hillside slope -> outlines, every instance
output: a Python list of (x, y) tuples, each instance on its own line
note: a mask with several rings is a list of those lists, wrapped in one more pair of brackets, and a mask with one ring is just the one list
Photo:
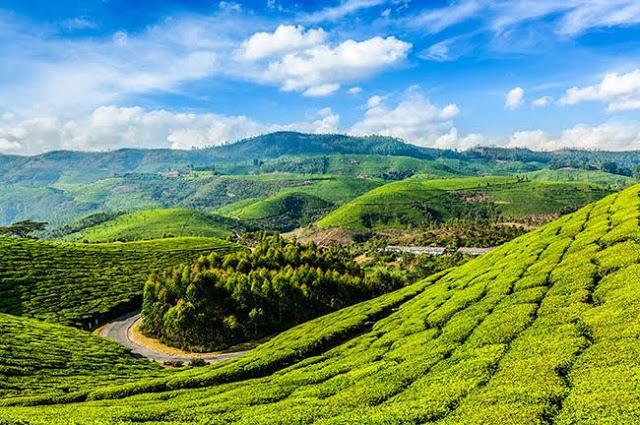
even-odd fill
[(36, 318), (52, 322), (87, 328), (91, 328), (109, 318), (132, 311), (141, 304), (142, 287), (150, 272), (193, 260), (204, 254), (214, 251), (231, 249), (232, 244), (215, 238), (175, 238), (151, 241), (107, 244), (84, 244), (53, 242), (5, 237), (0, 240), (0, 312)]
[(32, 424), (58, 423), (72, 419), (75, 423), (151, 422), (160, 423), (325, 424), (632, 424), (640, 421), (640, 343), (640, 291), (636, 290), (640, 275), (640, 186), (634, 186), (550, 223), (479, 258), (414, 285), (293, 328), (239, 359), (165, 378), (90, 391), (81, 398), (92, 401), (66, 405), (6, 408), (0, 410), (0, 421), (28, 420)]
[(164, 373), (160, 364), (133, 355), (124, 347), (111, 341), (94, 336), (87, 332), (59, 325), (42, 322), (32, 319), (0, 314), (0, 398), (26, 397), (45, 394), (51, 397), (63, 397), (67, 394), (109, 383), (131, 381), (145, 376), (158, 377)]
[(169, 208), (140, 211), (119, 216), (113, 219), (65, 236), (63, 239), (69, 241), (101, 242), (147, 240), (145, 239), (158, 239), (166, 237), (185, 237), (190, 236), (223, 238), (232, 235), (232, 229), (239, 226), (234, 220), (198, 211), (179, 208)]
[(419, 175), (405, 180), (389, 183), (374, 189), (347, 203), (332, 212), (317, 223), (322, 228), (343, 228), (357, 230), (395, 228), (425, 225), (432, 223), (440, 223), (454, 217), (498, 215), (504, 219), (510, 220), (549, 214), (558, 214), (575, 209), (611, 193), (609, 189), (596, 185), (580, 182), (563, 182), (529, 181), (514, 177), (471, 177), (447, 179), (423, 179)]

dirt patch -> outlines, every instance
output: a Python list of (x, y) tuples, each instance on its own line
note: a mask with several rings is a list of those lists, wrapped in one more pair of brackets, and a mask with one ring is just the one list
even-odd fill
[(320, 246), (326, 246), (335, 243), (346, 245), (350, 245), (354, 243), (354, 240), (351, 234), (347, 230), (338, 228), (324, 229), (316, 227), (308, 227), (304, 228), (299, 228), (284, 234), (282, 236), (288, 239), (294, 239), (301, 243), (313, 242)]
[(486, 193), (476, 193), (458, 192), (457, 195), (462, 201), (469, 203), (477, 203), (490, 202), (492, 199), (491, 195)]

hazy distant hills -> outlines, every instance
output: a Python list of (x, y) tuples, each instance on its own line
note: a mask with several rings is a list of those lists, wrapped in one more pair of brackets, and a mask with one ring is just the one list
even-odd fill
[(231, 174), (242, 174), (247, 171), (254, 173), (259, 171), (260, 161), (289, 156), (299, 156), (310, 157), (326, 155), (380, 155), (430, 160), (441, 158), (470, 162), (514, 161), (528, 163), (537, 163), (540, 169), (543, 165), (557, 167), (566, 166), (601, 169), (605, 162), (614, 162), (616, 166), (606, 171), (630, 175), (640, 162), (640, 152), (593, 152), (569, 150), (553, 152), (535, 152), (525, 149), (487, 148), (477, 148), (462, 152), (419, 147), (394, 138), (379, 136), (356, 137), (344, 135), (316, 135), (291, 132), (276, 132), (239, 141), (235, 143), (215, 147), (187, 151), (166, 149), (124, 149), (106, 152), (55, 151), (33, 156), (0, 155), (0, 182), (7, 184), (24, 182), (35, 185), (45, 185), (60, 182), (86, 183), (127, 173), (155, 173), (189, 167), (203, 167), (221, 165), (223, 169), (229, 168), (230, 164), (243, 165), (239, 173), (232, 169)]

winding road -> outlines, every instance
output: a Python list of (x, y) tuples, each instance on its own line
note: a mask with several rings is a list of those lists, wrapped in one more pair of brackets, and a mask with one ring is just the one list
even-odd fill
[(145, 341), (137, 338), (132, 329), (141, 318), (140, 312), (134, 312), (119, 318), (101, 327), (97, 332), (98, 335), (115, 341), (130, 348), (132, 352), (159, 362), (165, 362), (175, 360), (187, 362), (195, 358), (200, 358), (209, 363), (219, 362), (238, 357), (249, 351), (249, 350), (223, 352), (201, 353), (190, 353), (168, 347), (164, 351), (159, 343), (152, 346), (145, 345)]

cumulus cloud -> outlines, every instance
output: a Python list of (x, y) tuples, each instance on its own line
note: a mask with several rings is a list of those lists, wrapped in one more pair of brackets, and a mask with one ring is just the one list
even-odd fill
[(549, 105), (552, 102), (553, 98), (549, 96), (543, 96), (532, 101), (532, 105), (538, 107), (545, 107)]
[(510, 138), (507, 144), (508, 147), (525, 147), (536, 150), (556, 150), (562, 148), (595, 149), (602, 150), (640, 150), (640, 125), (636, 123), (625, 123), (610, 121), (596, 126), (591, 126), (580, 124), (562, 131), (558, 136), (552, 136), (542, 130), (524, 131), (515, 132)]
[(350, 94), (358, 94), (362, 92), (363, 90), (362, 88), (358, 86), (355, 86), (350, 88), (346, 91)]
[(567, 90), (560, 100), (560, 103), (566, 105), (573, 105), (585, 102), (596, 101), (608, 103), (608, 110), (611, 112), (636, 109), (640, 109), (640, 68), (626, 74), (610, 73), (606, 74), (602, 81), (595, 85), (583, 87), (573, 87)]
[(370, 76), (403, 60), (407, 55), (412, 45), (391, 36), (386, 38), (374, 37), (363, 41), (347, 40), (340, 43), (334, 47), (327, 44), (320, 44), (299, 52), (288, 53), (269, 62), (265, 69), (258, 72), (255, 76), (257, 80), (268, 83), (276, 84), (284, 91), (299, 91), (308, 96), (322, 96), (330, 94), (338, 90), (342, 84), (357, 81)]
[(348, 133), (356, 135), (365, 135), (376, 134), (401, 138), (410, 143), (423, 146), (457, 146), (459, 139), (457, 131), (453, 126), (452, 120), (459, 112), (458, 106), (452, 104), (441, 107), (436, 106), (414, 89), (410, 89), (395, 106), (389, 106), (381, 96), (373, 96), (368, 101), (364, 118), (353, 126)]
[(508, 92), (505, 99), (505, 108), (512, 110), (516, 109), (522, 105), (524, 101), (524, 90), (520, 87), (515, 87)]
[(254, 34), (248, 39), (242, 43), (240, 54), (241, 57), (248, 60), (258, 60), (274, 56), (285, 53), (289, 53), (302, 50), (322, 44), (326, 39), (327, 35), (323, 29), (311, 29), (306, 32), (302, 26), (284, 25), (280, 25), (273, 33), (263, 32), (259, 32)]
[(272, 124), (259, 122), (245, 116), (232, 116), (209, 113), (198, 114), (190, 113), (176, 113), (162, 109), (148, 111), (140, 107), (103, 106), (96, 109), (84, 119), (76, 120), (63, 120), (49, 116), (33, 118), (5, 124), (0, 123), (0, 153), (33, 154), (59, 149), (100, 150), (116, 149), (125, 147), (189, 149), (193, 147), (213, 146), (264, 133), (282, 130), (292, 130), (313, 133), (336, 133), (341, 118), (329, 108), (319, 110), (313, 120), (286, 124)]

